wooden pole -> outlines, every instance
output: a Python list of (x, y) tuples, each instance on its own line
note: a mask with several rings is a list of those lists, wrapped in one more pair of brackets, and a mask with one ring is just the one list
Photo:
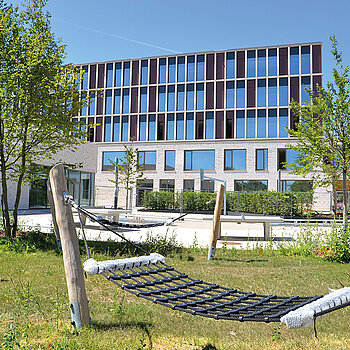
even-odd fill
[(56, 242), (59, 250), (62, 251), (62, 247), (60, 237), (59, 231), (56, 219), (55, 209), (54, 202), (52, 194), (52, 190), (51, 187), (50, 180), (47, 180), (47, 196), (49, 203), (52, 217), (55, 235), (56, 237)]
[(220, 185), (217, 195), (216, 200), (215, 210), (214, 213), (212, 229), (208, 255), (208, 260), (213, 260), (215, 256), (216, 244), (217, 244), (218, 236), (220, 228), (220, 219), (223, 202), (225, 191), (225, 186), (221, 184)]
[(63, 257), (65, 269), (72, 319), (72, 323), (78, 330), (83, 326), (90, 325), (90, 319), (87, 296), (86, 295), (85, 284), (79, 249), (78, 239), (75, 230), (72, 211), (70, 206), (65, 204), (64, 193), (67, 193), (67, 181), (65, 175), (63, 164), (58, 164), (51, 169), (50, 174), (50, 179), (51, 187), (54, 203), (54, 208), (62, 245)]

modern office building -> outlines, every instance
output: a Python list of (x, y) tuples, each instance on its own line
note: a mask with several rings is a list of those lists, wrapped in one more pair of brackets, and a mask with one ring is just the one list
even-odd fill
[[(144, 188), (174, 190), (214, 190), (214, 184), (209, 181), (200, 181), (199, 170), (204, 169), (206, 175), (227, 181), (227, 191), (242, 190), (284, 190), (292, 188), (296, 181), (307, 181), (291, 174), (283, 167), (283, 162), (292, 160), (296, 152), (285, 148), (286, 144), (293, 142), (285, 129), (294, 127), (295, 120), (288, 106), (292, 99), (304, 103), (308, 98), (305, 87), (316, 89), (317, 84), (322, 85), (322, 42), (204, 52), (83, 64), (84, 76), (81, 88), (83, 92), (91, 94), (93, 101), (89, 108), (83, 109), (77, 119), (91, 126), (88, 139), (96, 145), (97, 161), (95, 205), (113, 205), (113, 184), (109, 181), (112, 177), (110, 160), (123, 158), (124, 145), (133, 141), (133, 145), (139, 149), (147, 180), (143, 183)], [(95, 88), (103, 90), (103, 96), (95, 96)]]
[[(138, 148), (146, 179), (141, 188), (133, 191), (133, 206), (140, 205), (143, 191), (152, 190), (176, 190), (213, 191), (218, 184), (208, 180), (200, 180), (200, 169), (204, 169), (205, 175), (226, 181), (228, 191), (261, 190), (306, 190), (309, 186), (308, 180), (292, 174), (283, 164), (292, 161), (297, 154), (285, 146), (294, 142), (285, 129), (294, 127), (296, 121), (288, 106), (292, 99), (303, 104), (308, 98), (305, 87), (313, 89), (322, 84), (322, 42), (203, 52), (82, 64), (84, 74), (81, 86), (82, 94), (90, 94), (93, 102), (74, 119), (87, 125), (89, 143), (83, 145), (75, 152), (64, 151), (56, 157), (68, 163), (83, 162), (81, 172), (69, 171), (70, 189), (82, 205), (113, 206), (114, 186), (110, 160), (124, 158), (124, 144), (130, 144)], [(42, 206), (44, 202), (45, 186), (24, 186), (21, 207)], [(330, 210), (330, 194), (321, 189), (316, 194), (315, 209)], [(123, 197), (122, 188), (118, 196)]]

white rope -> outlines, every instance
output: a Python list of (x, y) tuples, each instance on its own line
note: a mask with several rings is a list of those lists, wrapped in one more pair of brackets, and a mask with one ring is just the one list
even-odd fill
[(84, 269), (86, 273), (93, 274), (97, 274), (102, 273), (108, 271), (114, 271), (122, 269), (131, 268), (139, 266), (146, 266), (151, 264), (155, 264), (159, 262), (165, 263), (165, 257), (157, 253), (152, 253), (148, 256), (143, 256), (130, 258), (111, 260), (97, 262), (95, 259), (91, 258), (85, 261), (83, 265), (84, 265)]
[(331, 292), (323, 297), (292, 311), (285, 315), (281, 318), (281, 322), (285, 323), (288, 328), (292, 328), (309, 327), (313, 325), (314, 319), (314, 315), (319, 312), (324, 311), (343, 304), (350, 302), (350, 287), (346, 287), (336, 290), (330, 290)]

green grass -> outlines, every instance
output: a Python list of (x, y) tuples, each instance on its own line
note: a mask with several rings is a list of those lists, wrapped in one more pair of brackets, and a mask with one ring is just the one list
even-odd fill
[[(117, 288), (100, 276), (87, 276), (86, 285), (89, 302), (92, 324), (78, 333), (71, 328), (70, 321), (69, 305), (62, 256), (53, 251), (15, 252), (2, 249), (0, 244), (0, 343), (3, 349), (110, 349), (126, 350), (151, 349), (159, 350), (180, 349), (210, 350), (221, 349), (350, 349), (349, 316), (350, 309), (345, 308), (330, 314), (317, 322), (318, 340), (314, 336), (313, 328), (290, 330), (285, 325), (258, 323), (223, 321), (216, 321), (171, 310), (136, 297)], [(248, 251), (217, 250), (217, 260), (208, 262), (206, 258), (207, 251), (198, 249), (182, 249), (166, 259), (168, 263), (195, 278), (243, 290), (269, 294), (290, 295), (314, 295), (327, 293), (327, 288), (339, 288), (343, 285), (350, 285), (350, 279), (348, 265), (328, 262), (314, 257), (282, 256), (277, 252), (256, 248)], [(94, 258), (98, 260), (111, 259), (111, 255), (104, 255), (95, 251), (103, 251), (99, 242), (99, 247), (95, 249)]]

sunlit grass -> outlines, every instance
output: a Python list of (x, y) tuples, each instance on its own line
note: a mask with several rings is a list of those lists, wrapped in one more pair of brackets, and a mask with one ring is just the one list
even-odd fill
[[(0, 343), (6, 345), (11, 335), (19, 345), (31, 349), (187, 349), (231, 349), (350, 349), (349, 322), (349, 309), (345, 308), (330, 314), (325, 318), (317, 322), (318, 339), (315, 338), (313, 329), (287, 329), (284, 325), (259, 323), (220, 321), (194, 316), (169, 309), (136, 297), (120, 289), (100, 276), (87, 276), (86, 285), (92, 322), (91, 326), (78, 333), (71, 328), (68, 298), (62, 256), (54, 252), (15, 253), (0, 251)], [(343, 285), (350, 285), (348, 264), (331, 263), (317, 258), (295, 256), (291, 257), (282, 256), (272, 251), (261, 251), (257, 249), (249, 251), (218, 250), (215, 261), (206, 261), (207, 251), (196, 249), (183, 249), (167, 259), (167, 263), (188, 274), (192, 277), (246, 291), (253, 291), (265, 294), (294, 295), (308, 295), (324, 294), (328, 292), (328, 288), (339, 288)], [(112, 258), (96, 252), (93, 256), (98, 260)]]

